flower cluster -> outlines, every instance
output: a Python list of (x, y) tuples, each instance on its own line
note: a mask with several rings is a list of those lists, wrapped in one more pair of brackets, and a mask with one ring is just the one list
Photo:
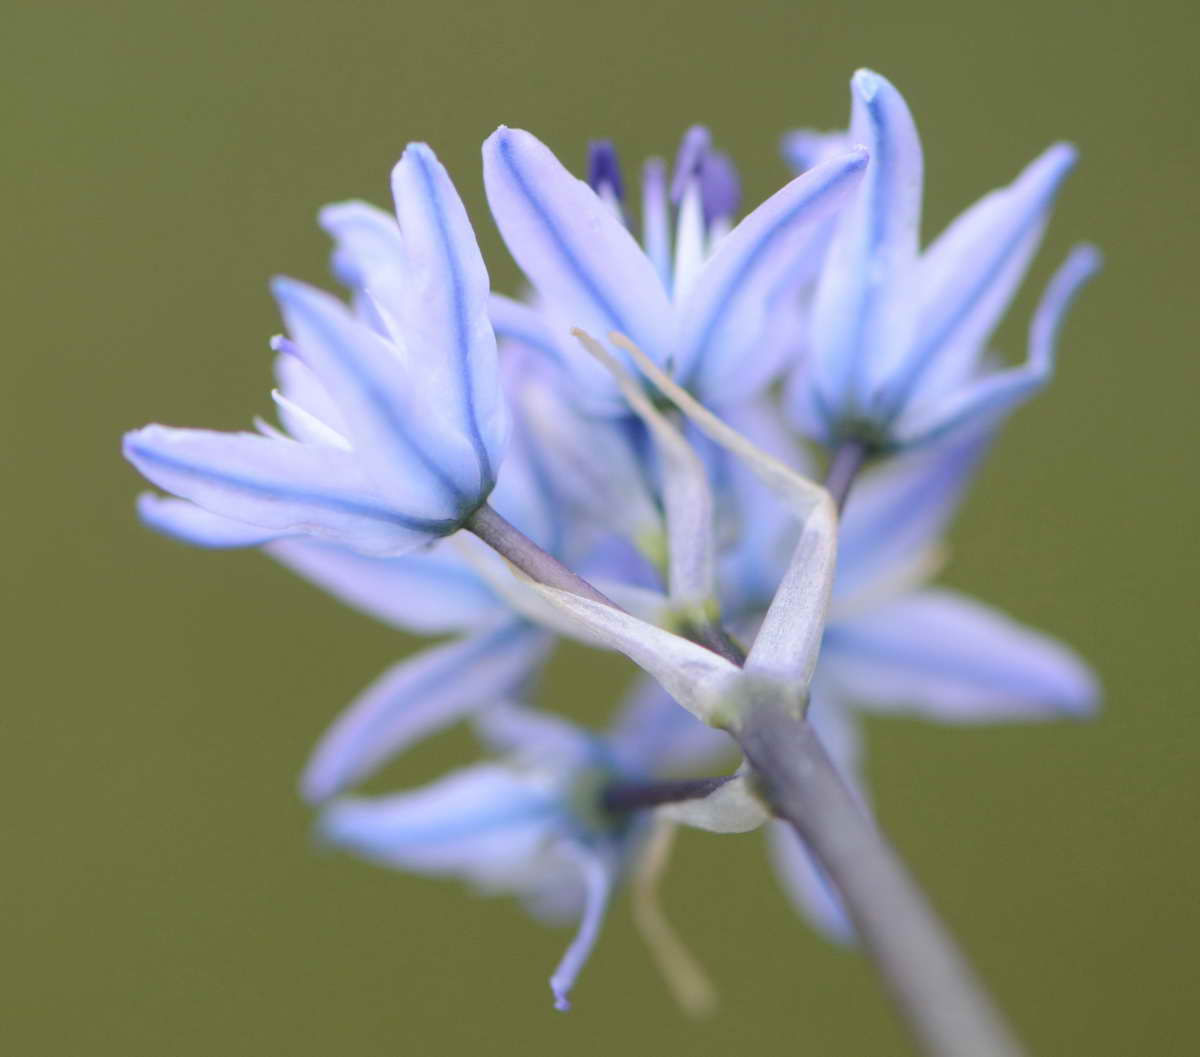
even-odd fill
[[(151, 425), (126, 436), (125, 456), (163, 492), (140, 497), (140, 516), (155, 529), (208, 548), (256, 547), (346, 603), (404, 631), (446, 638), (384, 672), (342, 713), (316, 747), (301, 780), (324, 839), (394, 868), (462, 877), (487, 890), (515, 892), (539, 916), (580, 921), (577, 935), (551, 981), (560, 1008), (589, 952), (614, 889), (644, 870), (663, 819), (723, 832), (766, 826), (774, 868), (799, 907), (831, 936), (854, 935), (838, 896), (793, 830), (774, 820), (744, 768), (724, 781), (678, 781), (729, 763), (744, 704), (764, 680), (807, 707), (807, 716), (844, 779), (867, 806), (858, 720), (863, 711), (906, 712), (956, 724), (1086, 716), (1098, 694), (1089, 670), (1066, 648), (963, 595), (930, 585), (943, 561), (942, 539), (977, 467), (1011, 411), (1048, 381), (1057, 331), (1073, 295), (1098, 264), (1092, 248), (1076, 249), (1052, 278), (1033, 315), (1025, 362), (1006, 367), (988, 342), (1031, 262), (1074, 151), (1060, 143), (967, 210), (925, 249), (919, 243), (923, 152), (905, 100), (883, 76), (862, 70), (853, 77), (849, 132), (792, 134), (784, 143), (798, 176), (740, 220), (737, 170), (699, 126), (686, 132), (672, 169), (658, 158), (645, 163), (636, 204), (612, 144), (592, 143), (586, 180), (577, 179), (533, 134), (501, 126), (483, 145), (485, 188), (495, 223), (530, 285), (520, 301), (493, 292), (466, 210), (430, 148), (410, 145), (393, 172), (395, 215), (354, 200), (321, 211), (346, 301), (286, 278), (272, 284), (289, 335), (274, 339), (278, 425), (236, 435)], [(561, 636), (623, 652), (645, 671), (605, 733), (594, 733), (531, 705), (539, 670)], [(427, 735), (465, 719), (477, 727), (487, 759), (417, 790), (385, 796), (350, 795), (382, 765)], [(619, 793), (655, 789), (641, 804)]]

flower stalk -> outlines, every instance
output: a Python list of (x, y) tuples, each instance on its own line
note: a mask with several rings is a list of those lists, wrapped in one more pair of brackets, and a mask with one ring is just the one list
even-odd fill
[(790, 823), (811, 850), (840, 893), (851, 918), (902, 1017), (928, 1057), (1020, 1057), (1025, 1053), (954, 941), (899, 858), (844, 785), (811, 726), (775, 699), (762, 697), (755, 701), (737, 738), (760, 779), (762, 791), (776, 814)]

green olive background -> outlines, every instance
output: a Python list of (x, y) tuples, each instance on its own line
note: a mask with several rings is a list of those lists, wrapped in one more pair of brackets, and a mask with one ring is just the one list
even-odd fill
[[(0, 382), (3, 659), (0, 1051), (23, 1057), (265, 1057), (495, 1054), (890, 1055), (911, 1052), (866, 961), (819, 939), (789, 908), (768, 870), (761, 836), (683, 835), (666, 888), (669, 911), (723, 991), (717, 1017), (695, 1024), (676, 1011), (619, 902), (567, 1016), (553, 1012), (546, 980), (568, 936), (530, 921), (513, 901), (481, 898), (453, 883), (403, 876), (315, 848), (294, 784), (310, 746), (336, 709), (415, 643), (329, 600), (257, 554), (201, 553), (149, 534), (132, 514), (140, 480), (119, 458), (119, 433), (149, 421), (238, 429), (270, 408), (270, 336), (279, 326), (265, 283), (277, 271), (326, 282), (326, 240), (314, 222), (321, 203), (354, 196), (386, 204), (388, 170), (409, 139), (433, 143), (466, 197), (498, 289), (516, 291), (519, 280), (484, 207), (478, 145), (500, 122), (529, 128), (580, 167), (589, 137), (615, 136), (627, 163), (673, 150), (685, 126), (703, 120), (741, 165), (750, 204), (784, 182), (777, 137), (789, 127), (844, 125), (852, 70), (865, 64), (889, 75), (910, 100), (926, 147), (925, 238), (1056, 138), (1074, 139), (1082, 151), (1031, 279), (997, 341), (1019, 358), (1035, 293), (1075, 240), (1098, 242), (1108, 264), (1070, 316), (1055, 385), (1013, 420), (954, 531), (947, 581), (1065, 639), (1097, 665), (1107, 694), (1094, 723), (950, 729), (894, 718), (869, 723), (871, 777), (881, 820), (1038, 1054), (1113, 1057), (1196, 1053), (1200, 899), (1197, 478), (1198, 63), (1200, 20), (1192, 3), (933, 2), (470, 2), (17, 1), (3, 16), (4, 369)], [(568, 649), (555, 657), (545, 702), (599, 723), (629, 675), (620, 659)], [(457, 731), (422, 745), (374, 786), (413, 785), (471, 757), (473, 740)]]

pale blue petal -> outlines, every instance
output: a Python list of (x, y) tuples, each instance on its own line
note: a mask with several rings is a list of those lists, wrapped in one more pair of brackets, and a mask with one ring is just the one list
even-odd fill
[(915, 126), (903, 98), (884, 77), (861, 69), (852, 80), (853, 110), (850, 140), (867, 148), (871, 158), (856, 196), (842, 212), (816, 293), (813, 322), (814, 382), (824, 403), (834, 415), (863, 412), (877, 384), (909, 349), (915, 326), (915, 286), (922, 185), (922, 153)]
[(1086, 716), (1095, 709), (1099, 690), (1093, 674), (1074, 653), (1062, 645), (969, 598), (944, 590), (925, 590), (905, 595), (871, 611), (838, 621), (828, 628), (822, 657), (823, 677), (843, 696), (872, 709), (909, 712), (946, 722), (985, 722)]
[(454, 529), (454, 523), (444, 519), (419, 517), (395, 510), (370, 489), (354, 456), (340, 450), (245, 434), (228, 434), (151, 425), (125, 436), (124, 455), (153, 483), (218, 515), (287, 534), (302, 533), (339, 542), (371, 554), (395, 554), (411, 549)]
[(419, 634), (437, 634), (481, 628), (493, 622), (504, 607), (452, 545), (438, 543), (428, 550), (392, 558), (372, 558), (338, 546), (300, 538), (279, 540), (266, 548), (268, 555), (345, 603), (398, 629)]
[[(333, 447), (346, 451), (352, 451), (352, 445), (343, 435), (332, 429), (319, 419), (291, 400), (278, 390), (273, 390), (271, 396), (275, 403), (280, 420), (286, 427), (291, 438), (301, 442)], [(263, 429), (267, 436), (272, 435), (272, 429)]]
[(571, 1008), (569, 995), (579, 974), (589, 958), (598, 936), (610, 901), (616, 878), (616, 869), (608, 859), (596, 853), (580, 848), (577, 855), (585, 886), (585, 901), (578, 931), (550, 979), (550, 986), (555, 998), (555, 1008), (563, 1012)]
[(544, 145), (527, 132), (501, 127), (484, 143), (484, 175), (489, 204), (509, 250), (541, 296), (555, 332), (568, 351), (571, 362), (596, 391), (589, 394), (597, 401), (613, 398), (613, 388), (606, 371), (582, 350), (565, 345), (570, 328), (577, 326), (603, 341), (614, 329), (627, 335), (659, 362), (666, 362), (670, 341), (670, 308), (667, 295), (653, 265), (621, 222), (587, 184), (573, 177)]
[(508, 697), (526, 679), (548, 645), (546, 635), (520, 622), (508, 622), (494, 629), (427, 650), (394, 665), (370, 686), (333, 724), (315, 749), (300, 783), (304, 797), (314, 802), (328, 799), (364, 777), (409, 745), (473, 712)]
[(798, 911), (802, 913), (817, 930), (831, 940), (841, 944), (853, 944), (856, 939), (855, 930), (833, 885), (816, 863), (802, 840), (787, 823), (776, 820), (766, 826), (769, 857), (780, 883)]
[[(661, 517), (646, 476), (646, 469), (634, 444), (630, 424), (626, 420), (585, 416), (570, 402), (559, 380), (544, 372), (527, 372), (522, 388), (514, 400), (529, 438), (527, 443), (546, 472), (553, 492), (559, 501), (559, 515), (569, 514), (572, 527), (591, 527), (616, 532), (641, 543), (662, 534)], [(507, 467), (497, 491), (507, 486), (510, 476)]]
[(781, 151), (784, 158), (795, 171), (802, 172), (845, 152), (854, 144), (847, 131), (819, 131), (811, 129), (798, 129), (785, 134), (781, 141)]
[[(394, 507), (420, 516), (455, 519), (467, 516), (487, 493), (480, 490), (480, 469), (473, 443), (463, 429), (458, 413), (461, 395), (457, 385), (448, 390), (427, 374), (413, 349), (405, 357), (350, 314), (340, 302), (319, 290), (293, 280), (277, 279), (271, 284), (298, 350), (342, 412), (356, 459)], [(431, 423), (432, 407), (440, 408), (441, 423)]]
[(928, 407), (916, 407), (899, 422), (897, 430), (897, 442), (912, 446), (934, 441), (970, 424), (993, 422), (1042, 388), (1051, 378), (1055, 364), (1057, 334), (1074, 298), (1085, 283), (1098, 272), (1101, 264), (1100, 253), (1093, 247), (1085, 245), (1075, 248), (1052, 278), (1033, 317), (1030, 330), (1028, 359), (1021, 366), (992, 373), (949, 398), (937, 401)]
[(758, 207), (718, 243), (679, 310), (678, 376), (708, 401), (731, 402), (769, 380), (755, 361), (769, 323), (769, 309), (782, 281), (822, 234), (821, 222), (838, 208), (862, 178), (868, 160), (865, 152), (858, 149), (798, 177)]
[(508, 520), (540, 546), (561, 559), (566, 557), (564, 550), (570, 530), (578, 531), (579, 526), (566, 516), (548, 466), (552, 454), (542, 450), (528, 423), (522, 420), (514, 431), (505, 460), (504, 470), (490, 500), (491, 505)]
[(489, 279), (468, 215), (446, 171), (429, 148), (421, 143), (408, 146), (392, 174), (392, 186), (406, 253), (406, 274), (401, 296), (404, 307), (404, 339), (415, 374), (428, 389), (429, 419), (459, 414), (462, 433), (468, 438), (478, 461), (478, 494), (486, 495), (494, 484), (507, 434), (507, 411), (500, 388), (495, 338), (489, 316)]
[(395, 216), (363, 201), (348, 201), (325, 206), (319, 213), (320, 225), (336, 240), (333, 258), (333, 269), (338, 279), (356, 293), (366, 292), (380, 313), (388, 333), (395, 336), (403, 332), (404, 312), (402, 294), (406, 281), (404, 246)]
[(619, 710), (607, 739), (623, 768), (633, 774), (662, 775), (710, 770), (729, 763), (736, 747), (728, 735), (700, 721), (680, 705), (652, 678), (641, 676)]
[(557, 361), (561, 355), (556, 339), (547, 324), (544, 315), (536, 308), (500, 294), (492, 294), (489, 301), (489, 312), (497, 339), (514, 341), (545, 354), (551, 361)]
[[(340, 412), (316, 375), (303, 361), (296, 346), (287, 337), (275, 336), (270, 343), (273, 350), (277, 352), (274, 369), (279, 391), (293, 404), (343, 437), (349, 436), (349, 432)], [(281, 415), (281, 422), (290, 429), (287, 418)]]
[[(1013, 297), (1038, 246), (1057, 191), (1076, 163), (1076, 151), (1069, 144), (1055, 144), (1027, 167), (1013, 184), (984, 198), (955, 222), (923, 255), (919, 269), (920, 326), (911, 353), (890, 384), (889, 398), (897, 407), (906, 399), (917, 399), (917, 386), (933, 395), (946, 389), (947, 381), (938, 375), (964, 376), (978, 356)], [(951, 361), (948, 366), (937, 363), (943, 355)]]
[(325, 840), (380, 863), (417, 872), (464, 877), (471, 880), (500, 879), (506, 872), (521, 873), (546, 839), (561, 809), (557, 801), (503, 765), (485, 764), (459, 770), (417, 790), (376, 798), (346, 798), (326, 806), (318, 821), (318, 834)]
[(515, 755), (525, 764), (567, 769), (595, 763), (602, 750), (597, 738), (566, 718), (505, 700), (479, 713), (475, 723), (477, 731), (493, 753)]
[(993, 428), (967, 431), (936, 446), (886, 460), (878, 469), (870, 470), (854, 483), (842, 519), (839, 539), (835, 599), (845, 600), (896, 578), (936, 546), (962, 500), (975, 471), (991, 442)]
[(142, 521), (150, 527), (163, 534), (197, 546), (218, 549), (254, 547), (278, 538), (279, 532), (223, 517), (197, 506), (189, 501), (165, 497), (146, 491), (137, 498), (137, 511)]

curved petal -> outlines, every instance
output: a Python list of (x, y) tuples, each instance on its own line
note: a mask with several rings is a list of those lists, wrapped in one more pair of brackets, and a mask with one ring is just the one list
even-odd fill
[(935, 547), (960, 504), (968, 486), (993, 437), (995, 430), (978, 428), (932, 448), (889, 459), (880, 468), (866, 472), (852, 489), (839, 528), (839, 555), (834, 589), (835, 605), (852, 603), (856, 595), (870, 594), (891, 583), (916, 564)]
[(302, 794), (312, 802), (326, 800), (368, 775), (382, 763), (416, 741), (474, 711), (509, 696), (529, 674), (548, 644), (545, 635), (519, 622), (509, 622), (493, 630), (433, 648), (399, 662), (374, 682), (335, 722), (320, 741), (306, 767), (301, 784)]
[[(603, 337), (614, 330), (633, 336), (661, 363), (669, 354), (670, 310), (667, 295), (653, 265), (621, 222), (587, 184), (573, 177), (544, 145), (527, 132), (501, 126), (483, 146), (485, 188), (491, 209), (511, 254), (541, 295), (560, 342), (572, 326)], [(611, 396), (611, 382), (589, 358), (564, 344), (569, 361), (599, 390), (596, 397)]]
[(870, 151), (870, 161), (855, 198), (841, 214), (816, 293), (813, 320), (814, 381), (824, 403), (835, 414), (868, 412), (866, 405), (879, 380), (887, 377), (910, 347), (915, 325), (915, 287), (923, 170), (922, 153), (914, 122), (900, 93), (884, 78), (868, 70), (859, 70), (852, 80), (853, 111), (850, 138)]
[(340, 450), (251, 435), (180, 429), (152, 425), (125, 436), (124, 455), (153, 483), (218, 515), (287, 534), (305, 534), (343, 543), (367, 553), (395, 555), (453, 530), (454, 523), (445, 519), (419, 517), (395, 511), (378, 497), (364, 480), (355, 457)]
[[(298, 407), (307, 415), (318, 420), (341, 437), (347, 437), (349, 433), (342, 416), (318, 377), (303, 361), (293, 342), (280, 334), (271, 339), (270, 346), (277, 354), (274, 365), (274, 369), (279, 391), (291, 405)], [(286, 414), (281, 413), (281, 422), (291, 431), (291, 425)]]
[(934, 401), (927, 407), (916, 407), (899, 422), (896, 435), (897, 443), (913, 446), (929, 443), (975, 422), (985, 428), (1035, 393), (1049, 381), (1055, 366), (1057, 335), (1067, 312), (1082, 286), (1100, 270), (1101, 256), (1093, 246), (1083, 245), (1075, 248), (1052, 278), (1031, 322), (1028, 359), (1021, 366), (993, 373), (945, 399)]
[(491, 294), (489, 301), (489, 313), (497, 339), (514, 341), (543, 353), (553, 361), (560, 359), (560, 351), (542, 313), (536, 308), (500, 294)]
[[(663, 537), (662, 518), (650, 489), (627, 421), (584, 415), (571, 404), (566, 393), (544, 374), (527, 378), (516, 399), (520, 406), (521, 418), (540, 457), (544, 462), (555, 492), (561, 495), (577, 518), (618, 533), (650, 550)], [(508, 475), (506, 470), (499, 487), (503, 488)]]
[(363, 201), (351, 200), (326, 206), (319, 212), (319, 223), (336, 240), (333, 256), (333, 271), (339, 280), (356, 293), (366, 292), (382, 315), (390, 334), (397, 336), (402, 333), (404, 310), (401, 296), (405, 283), (404, 244), (395, 218), (383, 210)]
[(188, 501), (166, 497), (146, 491), (137, 498), (137, 512), (143, 523), (163, 534), (197, 546), (215, 549), (226, 549), (254, 547), (279, 538), (279, 532), (227, 518), (204, 509)]
[(458, 770), (420, 789), (378, 798), (346, 798), (326, 806), (318, 821), (318, 834), (325, 840), (383, 864), (423, 873), (461, 876), (474, 880), (493, 880), (507, 871), (521, 872), (544, 841), (560, 809), (556, 800), (505, 766), (486, 764)]
[(335, 545), (299, 538), (278, 540), (266, 547), (267, 553), (288, 568), (350, 606), (399, 629), (418, 634), (436, 634), (480, 628), (493, 622), (504, 607), (453, 547), (440, 544), (419, 553), (390, 558), (369, 557)]
[(1030, 164), (1010, 186), (987, 196), (955, 221), (923, 255), (919, 268), (920, 326), (910, 355), (890, 386), (897, 405), (922, 393), (934, 397), (951, 383), (966, 376), (1016, 291), (1039, 244), (1055, 196), (1078, 159), (1074, 147), (1059, 142)]
[(1066, 647), (969, 598), (949, 591), (932, 589), (911, 593), (872, 611), (832, 624), (827, 632), (821, 674), (840, 695), (877, 710), (911, 712), (946, 722), (987, 722), (1087, 716), (1095, 709), (1099, 692), (1095, 678), (1083, 662)]
[(841, 205), (862, 177), (867, 164), (867, 153), (860, 148), (794, 179), (740, 222), (716, 247), (680, 308), (676, 375), (694, 388), (706, 402), (729, 402), (748, 392), (748, 385), (767, 381), (750, 361), (769, 324), (768, 310), (780, 283), (823, 233), (822, 221)]
[(856, 935), (847, 913), (835, 888), (815, 862), (803, 841), (786, 822), (775, 820), (767, 826), (768, 853), (778, 879), (797, 910), (804, 914), (815, 928), (829, 939), (842, 944), (849, 944), (855, 941)]
[(564, 717), (509, 701), (503, 701), (480, 712), (475, 722), (476, 731), (492, 752), (515, 756), (524, 764), (535, 765), (540, 764), (562, 770), (595, 763), (598, 745), (596, 737)]
[(550, 979), (550, 986), (555, 998), (555, 1008), (564, 1012), (571, 1008), (569, 995), (579, 974), (589, 958), (598, 936), (612, 895), (617, 873), (615, 866), (608, 858), (581, 846), (576, 853), (576, 859), (583, 876), (585, 891), (584, 907), (577, 933)]
[(478, 494), (486, 495), (494, 484), (507, 433), (507, 411), (500, 387), (495, 336), (489, 319), (489, 278), (465, 208), (444, 168), (426, 144), (410, 144), (392, 173), (392, 188), (406, 252), (406, 271), (401, 297), (404, 308), (404, 340), (414, 368), (430, 402), (445, 405), (431, 408), (430, 418), (456, 412), (478, 461)]

